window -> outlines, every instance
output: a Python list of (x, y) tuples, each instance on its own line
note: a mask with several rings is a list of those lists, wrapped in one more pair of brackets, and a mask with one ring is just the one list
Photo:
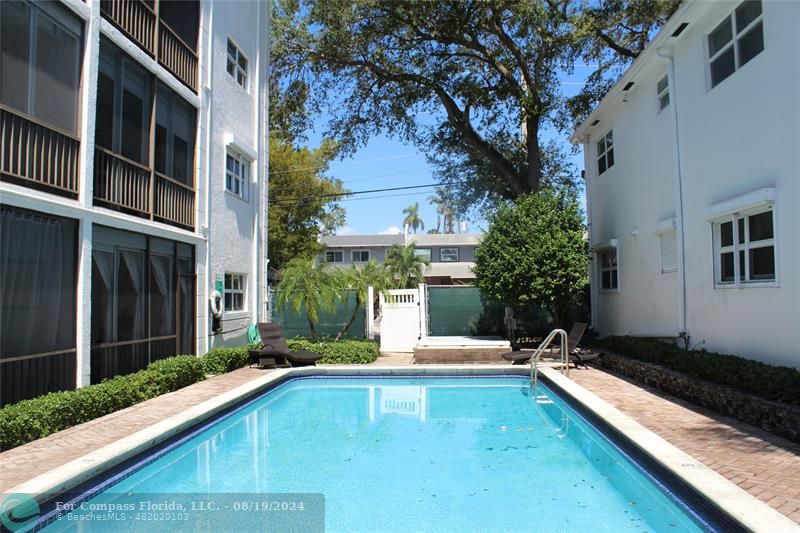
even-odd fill
[(194, 186), (194, 145), (196, 129), (196, 111), (178, 95), (164, 85), (159, 83), (157, 91), (157, 101), (155, 135), (155, 158), (154, 165), (156, 171), (189, 186)]
[[(773, 210), (769, 210), (751, 214), (741, 215), (732, 215), (730, 220), (713, 223), (715, 254), (715, 277), (718, 284), (732, 284), (758, 282), (770, 282), (776, 280)], [(738, 254), (738, 261), (733, 260)]]
[(65, 9), (53, 2), (39, 2), (35, 3), (2, 1), (0, 7), (0, 102), (55, 127), (74, 134), (77, 130), (78, 98), (82, 35), (82, 23)]
[(673, 229), (660, 234), (661, 271), (663, 273), (673, 272), (677, 270), (677, 244), (676, 231)]
[(244, 310), (245, 292), (245, 274), (225, 273), (224, 278), (224, 293), (225, 311), (239, 311)]
[(228, 39), (227, 46), (227, 73), (234, 77), (238, 84), (247, 90), (248, 63), (247, 59), (238, 47), (234, 44), (232, 40)]
[(668, 81), (668, 76), (666, 75), (657, 82), (657, 97), (658, 101), (659, 111), (662, 110), (668, 106), (670, 102), (669, 88)]
[(459, 262), (459, 248), (440, 248), (440, 262)]
[(427, 261), (427, 262), (431, 262), (432, 256), (432, 250), (429, 248), (415, 248), (413, 253), (417, 256), (421, 257)]
[(368, 262), (370, 259), (370, 254), (369, 250), (353, 250), (351, 256), (353, 263), (362, 262)]
[(329, 263), (339, 263), (343, 262), (343, 253), (340, 249), (339, 251), (325, 251), (325, 261)]
[(597, 144), (598, 175), (603, 173), (614, 164), (613, 137), (613, 132), (609, 131), (606, 135), (605, 134)]
[(617, 252), (616, 248), (609, 248), (598, 253), (600, 269), (601, 285), (601, 290), (614, 290), (618, 289), (618, 277), (617, 256)]
[(226, 179), (225, 184), (226, 190), (247, 201), (248, 200), (249, 184), (248, 178), (250, 162), (246, 159), (235, 152), (228, 150), (226, 157)]
[(150, 78), (144, 71), (126, 57), (114, 46), (104, 40), (101, 44), (98, 78), (97, 105), (95, 140), (98, 145), (134, 161), (147, 165), (149, 157), (148, 150), (150, 115)]
[(711, 87), (713, 88), (740, 68), (761, 52), (764, 48), (761, 0), (745, 0), (709, 34), (708, 41)]

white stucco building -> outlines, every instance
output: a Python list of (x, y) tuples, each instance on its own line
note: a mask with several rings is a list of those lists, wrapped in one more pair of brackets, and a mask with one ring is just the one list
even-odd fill
[(797, 30), (800, 26), (800, 3), (772, 0), (746, 1), (686, 1), (571, 138), (584, 146), (588, 219), (593, 262), (591, 276), (593, 325), (600, 334), (687, 338), (688, 346), (738, 355), (779, 365), (800, 367), (796, 336), (800, 322), (800, 209), (800, 45)]
[[(242, 343), (247, 324), (264, 318), (266, 310), (267, 73), (269, 53), (269, 3), (252, 0), (166, 0), (113, 2), (66, 0), (58, 2), (1, 1), (2, 75), (0, 79), (0, 210), (0, 281), (1, 289), (0, 374), (3, 403), (87, 384), (145, 367), (149, 362), (178, 353), (204, 354), (211, 346), (226, 342)], [(213, 332), (208, 299), (215, 287), (223, 293), (222, 332)]]

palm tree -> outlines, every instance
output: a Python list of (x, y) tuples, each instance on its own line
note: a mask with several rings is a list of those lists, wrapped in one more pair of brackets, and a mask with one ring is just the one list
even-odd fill
[(404, 209), (403, 209), (402, 213), (406, 215), (406, 216), (402, 224), (406, 225), (413, 230), (416, 235), (418, 229), (423, 229), (424, 231), (425, 226), (423, 221), (419, 215), (419, 203), (415, 201), (415, 204), (411, 205)]
[(436, 207), (437, 219), (437, 233), (440, 227), (440, 221), (443, 222), (442, 233), (455, 233), (454, 228), (454, 222), (455, 216), (451, 198), (447, 191), (442, 187), (437, 187), (435, 191), (435, 195), (428, 197), (428, 201)]
[(395, 244), (387, 250), (385, 262), (384, 263), (392, 278), (397, 288), (412, 288), (424, 281), (424, 266), (430, 262), (423, 257), (415, 254), (415, 246), (413, 243), (407, 246), (399, 244)]
[(289, 303), (297, 315), (304, 307), (312, 338), (318, 338), (316, 327), (321, 311), (333, 313), (341, 293), (337, 278), (325, 264), (317, 265), (315, 258), (300, 257), (290, 261), (283, 270), (281, 280), (277, 287), (277, 306), (282, 308)]
[(355, 291), (355, 306), (352, 316), (337, 335), (335, 340), (339, 340), (346, 332), (355, 320), (360, 310), (366, 305), (373, 305), (373, 301), (368, 301), (368, 289), (371, 285), (377, 294), (384, 289), (388, 288), (390, 280), (389, 275), (386, 269), (372, 260), (360, 266), (354, 264), (351, 269), (340, 271), (339, 275), (341, 279), (340, 285), (344, 288)]

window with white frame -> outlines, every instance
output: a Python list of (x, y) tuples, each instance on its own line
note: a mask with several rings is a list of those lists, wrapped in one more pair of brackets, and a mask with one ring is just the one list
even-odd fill
[(708, 35), (709, 62), (711, 87), (713, 88), (764, 50), (764, 44), (761, 0), (745, 0)]
[(227, 191), (230, 192), (246, 201), (248, 200), (249, 169), (250, 165), (250, 161), (236, 152), (229, 149), (226, 155), (226, 175), (225, 186)]
[(244, 310), (245, 294), (245, 282), (246, 278), (245, 274), (235, 273), (225, 273), (224, 278), (224, 299), (225, 311), (239, 311)]
[(676, 230), (673, 229), (660, 233), (661, 273), (665, 273), (677, 271), (677, 243)]
[(663, 110), (665, 108), (669, 105), (670, 101), (669, 86), (668, 79), (668, 75), (664, 75), (657, 83), (656, 90), (657, 88), (657, 96), (659, 111)]
[(425, 260), (430, 263), (432, 259), (432, 252), (431, 248), (414, 248), (414, 255), (421, 257)]
[(613, 131), (610, 131), (602, 137), (597, 143), (597, 151), (598, 175), (603, 173), (614, 164), (613, 137)]
[(370, 259), (370, 254), (369, 250), (353, 250), (351, 253), (351, 260), (353, 263), (368, 262)]
[(343, 262), (343, 252), (340, 250), (336, 250), (332, 251), (325, 251), (325, 261), (329, 263), (339, 263)]
[(240, 85), (247, 90), (248, 66), (248, 60), (247, 58), (231, 39), (228, 39), (227, 46), (227, 71), (236, 81)]
[[(715, 278), (718, 285), (734, 284), (743, 283), (774, 282), (776, 278), (776, 268), (773, 211), (771, 209), (745, 214), (734, 214), (727, 220), (721, 220), (713, 223), (713, 230), (715, 254)], [(733, 260), (738, 254), (738, 261)]]
[(440, 248), (440, 262), (459, 262), (459, 249), (454, 247), (449, 248)]
[(601, 290), (614, 290), (618, 289), (618, 277), (617, 256), (617, 252), (616, 248), (609, 248), (598, 252), (600, 280), (601, 280), (600, 286)]

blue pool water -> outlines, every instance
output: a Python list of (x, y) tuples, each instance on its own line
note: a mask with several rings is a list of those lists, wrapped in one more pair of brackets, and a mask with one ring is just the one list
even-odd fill
[[(588, 423), (541, 383), (534, 393), (525, 378), (324, 378), (294, 380), (283, 384), (217, 422), (116, 483), (87, 503), (144, 494), (191, 493), (320, 493), (324, 495), (325, 531), (702, 531), (697, 520)], [(229, 517), (225, 529), (244, 531), (254, 522), (240, 513)], [(82, 522), (81, 528), (93, 531), (120, 531), (120, 523)], [(45, 530), (63, 530), (77, 527), (63, 518), (50, 524)], [(160, 530), (164, 524), (128, 524), (130, 530)], [(194, 529), (187, 523), (172, 521), (168, 530)], [(83, 511), (77, 510), (67, 517), (76, 520)]]

